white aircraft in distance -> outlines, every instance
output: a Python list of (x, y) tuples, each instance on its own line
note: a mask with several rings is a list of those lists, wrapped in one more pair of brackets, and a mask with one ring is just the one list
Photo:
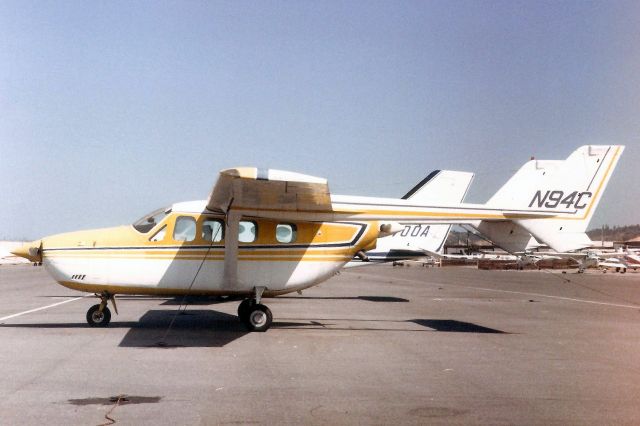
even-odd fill
[[(616, 270), (614, 272), (626, 273), (627, 269), (627, 264), (618, 258), (611, 258), (603, 260), (597, 259), (596, 263), (596, 267), (602, 270), (602, 272), (606, 272), (610, 269)], [(578, 271), (580, 272), (584, 272), (584, 269)]]
[(640, 254), (631, 250), (627, 250), (621, 260), (625, 264), (626, 268), (624, 268), (626, 273), (626, 269), (631, 269), (635, 270), (640, 268)]
[(430, 251), (426, 251), (429, 255), (435, 258), (440, 259), (448, 259), (471, 260), (478, 260), (482, 259), (497, 260), (517, 260), (518, 257), (509, 253), (503, 254), (480, 252), (476, 252), (468, 254), (446, 254)]
[[(359, 251), (373, 249), (380, 234), (397, 232), (404, 228), (397, 223), (471, 223), (475, 221), (502, 224), (515, 223), (557, 251), (580, 249), (591, 243), (585, 231), (624, 148), (620, 146), (582, 146), (563, 161), (530, 161), (498, 192), (500, 204), (493, 198), (490, 204), (451, 203), (447, 205), (398, 199), (331, 195), (326, 179), (289, 172), (251, 168), (235, 168), (221, 171), (208, 200), (175, 204), (151, 213), (129, 226), (66, 233), (43, 238), (16, 249), (12, 253), (44, 265), (56, 281), (66, 287), (99, 295), (100, 303), (89, 308), (86, 317), (91, 326), (106, 326), (111, 318), (108, 301), (115, 307), (116, 294), (207, 295), (229, 295), (245, 297), (238, 307), (238, 316), (250, 331), (267, 330), (272, 322), (271, 310), (261, 303), (262, 299), (301, 290), (319, 284), (334, 275)], [(520, 179), (523, 169), (529, 179)]]
[[(399, 223), (404, 229), (390, 235), (382, 235), (377, 241), (375, 249), (357, 253), (353, 260), (346, 264), (345, 268), (368, 265), (392, 261), (421, 258), (428, 256), (427, 251), (440, 252), (449, 234), (452, 224)], [(430, 203), (455, 204), (463, 201), (474, 177), (474, 173), (444, 170), (435, 170), (401, 198), (412, 202), (424, 204)]]
[(583, 273), (587, 268), (614, 269), (618, 272), (625, 273), (627, 269), (633, 269), (640, 268), (640, 256), (630, 252), (621, 251), (611, 252), (605, 252), (591, 249), (577, 252), (566, 252), (562, 253), (554, 252), (533, 252), (517, 253), (519, 265), (536, 264), (542, 260), (567, 259), (572, 259), (575, 263), (579, 273)]
[(630, 251), (605, 252), (593, 251), (589, 251), (587, 254), (587, 261), (579, 260), (579, 272), (583, 272), (587, 267), (591, 266), (599, 268), (605, 271), (608, 269), (613, 269), (617, 272), (626, 273), (628, 269), (635, 269), (640, 268), (640, 256)]

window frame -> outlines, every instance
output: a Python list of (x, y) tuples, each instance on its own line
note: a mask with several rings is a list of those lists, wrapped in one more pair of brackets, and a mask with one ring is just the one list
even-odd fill
[[(280, 223), (276, 224), (275, 231), (275, 238), (278, 243), (283, 244), (292, 244), (296, 242), (298, 234), (297, 225), (293, 223), (283, 222), (284, 223)], [(291, 240), (287, 241), (281, 241), (278, 235), (278, 227), (281, 226), (287, 226), (290, 228), (291, 234)]]
[[(207, 243), (217, 243), (224, 242), (225, 236), (225, 229), (226, 225), (224, 220), (220, 218), (212, 217), (204, 217), (204, 218), (199, 225), (199, 238), (203, 241)], [(220, 236), (218, 240), (213, 239), (215, 235), (212, 230), (212, 240), (206, 239), (204, 235), (204, 227), (207, 222), (217, 222), (220, 226)]]
[(172, 210), (171, 205), (170, 207), (160, 208), (148, 213), (141, 218), (137, 220), (133, 223), (131, 225), (136, 231), (142, 234), (147, 234), (155, 228), (160, 224), (164, 222), (170, 214)]
[[(179, 215), (178, 217), (177, 215), (173, 225), (172, 239), (176, 242), (188, 243), (196, 240), (198, 234), (197, 231), (197, 222), (195, 218), (191, 216), (185, 215)], [(193, 224), (193, 234), (191, 239), (180, 239), (176, 238), (176, 230), (178, 222), (183, 219), (190, 220)]]
[[(148, 241), (153, 242), (159, 242), (163, 241), (166, 237), (168, 228), (166, 224), (165, 224), (156, 232), (151, 236), (149, 237)], [(153, 239), (161, 233), (163, 233), (162, 237), (158, 239)]]
[[(238, 224), (238, 242), (241, 244), (248, 244), (256, 242), (258, 240), (259, 230), (259, 226), (257, 222), (252, 220), (240, 220)], [(242, 234), (240, 230), (240, 226), (244, 223), (249, 223), (253, 225), (255, 230), (253, 238), (253, 240), (249, 241), (245, 241), (241, 240), (241, 236)]]

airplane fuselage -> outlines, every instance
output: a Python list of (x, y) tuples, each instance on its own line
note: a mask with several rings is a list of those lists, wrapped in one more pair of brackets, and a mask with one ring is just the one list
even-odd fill
[(177, 205), (157, 223), (146, 226), (133, 225), (60, 234), (42, 239), (42, 263), (57, 282), (66, 287), (87, 292), (118, 294), (150, 294), (247, 295), (258, 285), (266, 288), (264, 296), (272, 296), (304, 289), (326, 280), (343, 267), (358, 251), (374, 247), (378, 232), (376, 226), (366, 222), (296, 222), (259, 219), (243, 219), (240, 223), (235, 282), (231, 286), (225, 276), (225, 250), (226, 232), (224, 215), (202, 212), (197, 203), (182, 203)]

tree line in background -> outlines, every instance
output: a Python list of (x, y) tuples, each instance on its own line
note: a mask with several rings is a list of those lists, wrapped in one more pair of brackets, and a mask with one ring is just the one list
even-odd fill
[(640, 236), (640, 223), (635, 225), (617, 226), (609, 227), (607, 224), (600, 228), (590, 229), (587, 233), (592, 240), (599, 241), (604, 238), (605, 241), (627, 241)]

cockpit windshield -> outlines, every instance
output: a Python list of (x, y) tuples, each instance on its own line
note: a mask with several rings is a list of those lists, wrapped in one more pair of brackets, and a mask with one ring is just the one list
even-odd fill
[(171, 212), (171, 208), (169, 207), (167, 208), (162, 208), (154, 211), (146, 215), (140, 219), (133, 223), (133, 227), (138, 231), (142, 233), (146, 233), (156, 226), (155, 225), (161, 222), (164, 218), (167, 215)]

